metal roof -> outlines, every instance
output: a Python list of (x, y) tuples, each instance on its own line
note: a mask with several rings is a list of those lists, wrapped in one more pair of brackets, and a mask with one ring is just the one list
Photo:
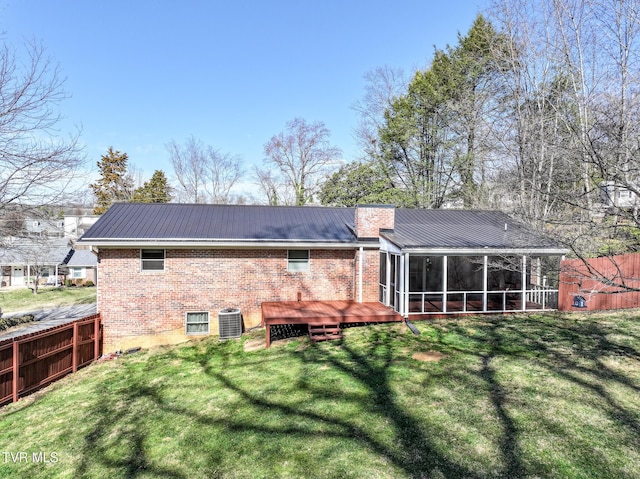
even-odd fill
[[(103, 246), (150, 243), (217, 244), (231, 247), (241, 244), (289, 244), (293, 242), (354, 245), (359, 241), (354, 232), (355, 208), (270, 206), (239, 205), (116, 203), (81, 237), (80, 242)], [(502, 249), (547, 249), (562, 253), (561, 248), (499, 211), (402, 209), (395, 209), (395, 229), (381, 232), (384, 238), (402, 249), (479, 249), (483, 248)]]
[(81, 238), (82, 243), (94, 240), (170, 240), (233, 241), (311, 241), (354, 242), (355, 238), (352, 228), (353, 222), (353, 210), (345, 208), (309, 207), (280, 207), (245, 205), (168, 204), (116, 203)]
[(464, 210), (397, 209), (394, 231), (386, 231), (381, 235), (402, 249), (482, 249), (486, 248), (495, 249), (540, 250), (563, 250), (558, 245), (499, 211)]

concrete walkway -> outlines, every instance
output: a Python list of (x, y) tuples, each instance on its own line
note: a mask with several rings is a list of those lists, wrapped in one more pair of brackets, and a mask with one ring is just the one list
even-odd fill
[(33, 322), (19, 325), (0, 332), (0, 341), (44, 330), (56, 326), (72, 322), (97, 313), (97, 308), (95, 303), (94, 303), (43, 310), (16, 312), (4, 314), (3, 317), (22, 316), (28, 314), (34, 315), (35, 319)]

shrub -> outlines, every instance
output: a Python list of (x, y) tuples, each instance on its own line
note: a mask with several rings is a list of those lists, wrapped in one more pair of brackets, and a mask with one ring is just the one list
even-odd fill
[(20, 316), (15, 316), (7, 317), (0, 319), (0, 332), (14, 326), (34, 321), (34, 316), (30, 314)]
[(74, 286), (73, 281), (70, 279), (66, 279), (65, 282), (65, 286), (68, 287)]
[(93, 281), (89, 280), (87, 280), (84, 284), (85, 287), (94, 287), (95, 285)]
[(76, 279), (75, 281), (75, 285), (78, 286), (82, 286), (84, 281), (83, 279)]

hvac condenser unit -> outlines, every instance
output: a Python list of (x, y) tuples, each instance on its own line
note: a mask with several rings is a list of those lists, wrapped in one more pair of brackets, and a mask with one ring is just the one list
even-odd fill
[(219, 322), (219, 337), (221, 340), (226, 339), (239, 338), (242, 334), (242, 318), (240, 309), (236, 308), (227, 308), (220, 311), (218, 316)]

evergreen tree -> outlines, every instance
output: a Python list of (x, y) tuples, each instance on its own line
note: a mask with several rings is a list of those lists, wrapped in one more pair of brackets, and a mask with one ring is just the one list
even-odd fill
[(135, 202), (150, 203), (168, 203), (172, 198), (170, 192), (170, 188), (165, 173), (161, 170), (156, 170), (151, 179), (135, 190), (131, 200)]
[(98, 215), (106, 212), (113, 202), (122, 201), (127, 201), (131, 199), (133, 188), (133, 181), (131, 177), (127, 172), (128, 155), (119, 151), (109, 147), (107, 154), (102, 156), (97, 163), (101, 176), (97, 182), (89, 185), (93, 190), (95, 198), (94, 214)]
[(408, 199), (405, 191), (395, 185), (381, 164), (370, 162), (364, 163), (354, 162), (342, 166), (339, 170), (327, 178), (321, 187), (319, 197), (321, 204), (331, 206), (342, 206), (351, 207), (361, 204), (394, 204), (402, 207), (407, 206)]

